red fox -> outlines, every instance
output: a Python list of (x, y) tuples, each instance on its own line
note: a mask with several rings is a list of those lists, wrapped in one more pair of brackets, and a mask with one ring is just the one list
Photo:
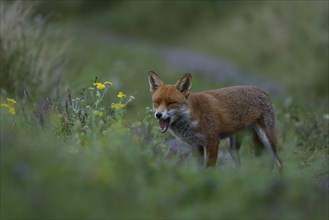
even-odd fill
[(270, 153), (274, 160), (274, 165), (280, 169), (282, 164), (277, 152), (277, 147), (275, 129), (276, 116), (270, 99), (266, 92), (257, 87), (251, 86), (236, 86), (194, 93), (191, 93), (192, 81), (192, 75), (187, 73), (173, 85), (166, 85), (155, 72), (150, 71), (148, 77), (154, 110), (155, 110), (155, 116), (159, 121), (160, 131), (164, 133), (168, 130), (179, 139), (192, 147), (193, 155), (202, 163), (207, 167), (216, 165), (220, 139), (228, 138), (229, 142), (229, 151), (237, 166), (240, 166), (240, 161), (239, 152), (244, 130), (251, 130), (253, 137), (253, 141), (256, 147), (255, 152), (258, 153), (261, 148), (266, 148)]

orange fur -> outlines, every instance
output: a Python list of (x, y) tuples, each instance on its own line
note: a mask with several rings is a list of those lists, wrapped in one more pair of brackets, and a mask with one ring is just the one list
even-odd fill
[[(159, 120), (162, 133), (168, 129), (178, 138), (187, 143), (192, 147), (195, 156), (202, 158), (205, 154), (207, 158), (207, 166), (212, 166), (216, 165), (218, 150), (220, 139), (226, 138), (230, 138), (230, 151), (237, 164), (240, 164), (237, 154), (241, 143), (241, 139), (236, 139), (236, 134), (247, 129), (251, 129), (258, 142), (271, 152), (278, 168), (282, 166), (277, 154), (276, 143), (275, 126), (276, 116), (270, 98), (262, 89), (252, 86), (239, 86), (229, 87), (195, 93), (190, 92), (192, 84), (192, 78), (191, 74), (186, 74), (174, 85), (166, 85), (155, 72), (149, 72), (149, 78), (150, 90), (155, 111), (155, 115)], [(203, 153), (199, 148), (204, 149)]]

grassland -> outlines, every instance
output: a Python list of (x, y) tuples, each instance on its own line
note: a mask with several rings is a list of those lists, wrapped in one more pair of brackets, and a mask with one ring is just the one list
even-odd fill
[[(80, 14), (73, 20), (66, 18), (49, 24), (48, 31), (38, 39), (45, 44), (41, 68), (45, 80), (37, 83), (20, 82), (20, 74), (30, 74), (25, 78), (34, 77), (34, 69), (21, 68), (19, 60), (31, 61), (30, 53), (12, 53), (21, 59), (1, 59), (1, 104), (8, 104), (1, 107), (1, 186), (0, 207), (1, 219), (239, 219), (328, 219), (328, 178), (329, 174), (328, 127), (328, 75), (328, 51), (324, 48), (328, 43), (328, 24), (321, 23), (329, 15), (322, 2), (307, 7), (298, 5), (282, 6), (269, 3), (252, 5), (226, 5), (216, 11), (213, 3), (200, 7), (196, 4), (189, 7), (176, 3), (165, 8), (159, 2), (151, 3), (152, 14), (146, 4), (141, 12), (128, 2), (100, 10), (89, 3), (80, 9), (90, 8), (94, 10), (87, 19)], [(152, 115), (146, 108), (150, 104), (146, 74), (150, 69), (163, 73), (165, 81), (174, 81), (179, 70), (162, 60), (156, 45), (160, 42), (202, 50), (207, 53), (233, 61), (256, 76), (275, 81), (284, 85), (288, 92), (283, 96), (274, 96), (273, 100), (278, 116), (278, 137), (281, 157), (284, 164), (284, 173), (280, 176), (271, 170), (270, 159), (265, 155), (255, 159), (249, 142), (246, 138), (241, 149), (242, 169), (236, 169), (231, 161), (221, 160), (216, 168), (205, 170), (195, 164), (193, 158), (171, 153), (166, 144), (171, 137), (162, 135)], [(138, 21), (149, 19), (171, 10), (176, 4), (180, 7), (171, 18), (179, 20), (182, 10), (191, 23), (184, 28), (185, 23), (177, 22), (163, 38), (157, 37), (166, 21), (154, 19), (140, 31)], [(108, 39), (111, 34), (91, 36), (87, 33), (104, 33), (107, 27), (113, 27), (127, 14), (131, 15), (114, 30), (132, 39), (139, 38), (137, 43)], [(194, 91), (222, 86), (226, 82), (214, 82), (199, 75), (193, 78)], [(17, 81), (15, 89), (11, 89), (4, 82), (4, 64), (17, 75), (12, 80)], [(48, 85), (47, 77), (54, 72), (47, 71), (49, 66), (56, 66), (62, 79), (54, 86)], [(66, 51), (60, 57), (63, 62), (58, 69), (56, 54), (46, 51), (61, 50), (67, 41)], [(235, 23), (251, 21), (252, 31), (235, 29)], [(276, 35), (280, 31), (288, 35), (279, 48)], [(111, 103), (126, 103), (131, 95), (136, 98), (123, 107), (114, 108)], [(260, 61), (264, 47), (271, 56), (267, 61)], [(77, 20), (85, 21), (85, 32), (80, 33), (81, 26), (77, 27)], [(93, 84), (95, 80), (105, 85), (106, 89), (99, 89)], [(269, 31), (268, 38), (258, 38), (264, 30)], [(271, 21), (280, 29), (265, 28)], [(39, 27), (27, 23), (28, 32)], [(224, 140), (220, 147), (225, 153), (226, 145)], [(127, 97), (116, 97), (121, 90)], [(292, 22), (283, 27), (286, 18)], [(27, 50), (36, 50), (33, 43)], [(52, 57), (44, 60), (45, 53)], [(2, 50), (1, 54), (8, 54), (8, 50)], [(193, 18), (196, 12), (200, 19)], [(313, 19), (302, 22), (309, 16)], [(243, 23), (242, 29), (250, 26)], [(22, 12), (13, 17), (19, 18)], [(109, 80), (113, 85), (104, 83)], [(128, 23), (133, 18), (135, 23)], [(219, 18), (217, 12), (223, 13)]]

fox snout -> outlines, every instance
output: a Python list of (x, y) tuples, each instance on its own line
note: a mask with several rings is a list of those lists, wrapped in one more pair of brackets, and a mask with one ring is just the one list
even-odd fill
[(155, 115), (155, 117), (159, 120), (160, 130), (162, 133), (166, 132), (170, 125), (170, 117), (168, 113), (168, 112), (164, 111), (166, 112), (157, 112), (156, 110)]
[(168, 112), (167, 111), (161, 112), (156, 111), (154, 115), (157, 119), (168, 119), (170, 117)]
[(156, 112), (155, 115), (156, 118), (159, 119), (162, 117), (162, 113), (160, 112)]

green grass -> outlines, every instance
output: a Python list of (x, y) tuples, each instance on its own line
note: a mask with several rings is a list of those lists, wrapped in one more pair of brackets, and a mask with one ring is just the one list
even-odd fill
[[(135, 97), (136, 101), (130, 104), (131, 111), (129, 111), (128, 116), (131, 120), (139, 115), (145, 115), (145, 106), (151, 106), (151, 99), (149, 91), (149, 85), (147, 80), (148, 72), (152, 70), (158, 72), (167, 84), (174, 84), (182, 74), (175, 68), (166, 63), (158, 53), (158, 49), (152, 44), (139, 45), (112, 41), (100, 43), (96, 40), (102, 39), (101, 35), (103, 32), (95, 31), (96, 39), (87, 35), (91, 32), (87, 30), (81, 33), (86, 35), (85, 38), (79, 38), (79, 28), (69, 25), (57, 24), (52, 28), (57, 29), (61, 28), (62, 31), (73, 37), (65, 51), (65, 57), (68, 63), (62, 78), (62, 89), (70, 88), (74, 94), (79, 94), (82, 89), (87, 88), (94, 82), (96, 76), (100, 82), (108, 80), (114, 83), (112, 90), (112, 97), (116, 95), (119, 90)], [(219, 83), (204, 78), (199, 75), (193, 75), (193, 91), (199, 91), (205, 88), (215, 88), (219, 87)], [(52, 40), (53, 47), (57, 47), (57, 43), (55, 39)], [(112, 35), (105, 35), (109, 37)]]
[[(157, 49), (150, 44), (144, 46), (124, 43), (100, 42), (96, 39), (81, 35), (72, 39), (65, 52), (66, 65), (62, 77), (57, 97), (51, 97), (52, 105), (44, 101), (45, 94), (36, 94), (31, 97), (19, 98), (9, 93), (1, 93), (1, 103), (5, 103), (7, 98), (16, 98), (16, 115), (11, 115), (6, 107), (1, 107), (0, 154), (1, 160), (0, 219), (138, 219), (279, 219), (328, 219), (328, 193), (317, 179), (329, 176), (328, 125), (328, 96), (321, 85), (318, 92), (314, 90), (319, 84), (304, 76), (309, 72), (322, 72), (314, 77), (322, 83), (325, 54), (321, 57), (313, 56), (317, 47), (328, 43), (320, 40), (326, 35), (318, 26), (313, 26), (314, 20), (322, 18), (323, 14), (306, 24), (314, 31), (306, 34), (314, 44), (316, 37), (321, 38), (318, 43), (291, 50), (284, 47), (276, 49), (273, 43), (269, 50), (274, 49), (273, 61), (260, 62), (261, 53), (248, 52), (252, 47), (256, 52), (267, 45), (257, 37), (266, 23), (262, 19), (266, 10), (270, 10), (269, 15), (274, 17), (272, 9), (278, 13), (282, 10), (290, 10), (267, 3), (258, 5), (261, 13), (255, 13), (257, 9), (246, 7), (237, 8), (237, 12), (247, 12), (258, 22), (254, 32), (238, 34), (233, 24), (242, 19), (239, 14), (234, 14), (219, 26), (215, 21), (203, 27), (191, 26), (183, 33), (179, 31), (172, 33), (178, 44), (201, 49), (217, 56), (224, 56), (251, 70), (265, 73), (264, 77), (280, 81), (291, 91), (297, 89), (302, 92), (292, 92), (285, 97), (272, 97), (278, 116), (278, 132), (279, 152), (284, 164), (284, 171), (281, 177), (271, 170), (270, 160), (266, 154), (258, 159), (253, 156), (248, 139), (244, 140), (241, 152), (242, 168), (237, 170), (230, 161), (219, 161), (216, 168), (206, 170), (196, 165), (192, 157), (182, 160), (178, 155), (170, 156), (164, 141), (173, 136), (161, 134), (154, 116), (144, 109), (151, 104), (146, 72), (153, 70), (159, 73), (165, 82), (174, 83), (178, 77), (178, 70), (164, 62), (157, 53)], [(96, 76), (99, 82), (112, 81), (103, 101), (96, 105), (97, 100), (86, 94), (81, 95), (81, 89), (92, 87)], [(193, 75), (193, 92), (222, 86), (199, 75)], [(135, 97), (134, 101), (128, 104), (126, 108), (115, 111), (110, 107), (112, 102), (118, 102), (116, 95), (120, 90)], [(49, 24), (50, 30), (59, 28), (65, 33), (75, 33), (75, 28), (66, 23)], [(46, 47), (56, 48), (66, 39), (51, 35)], [(79, 111), (69, 104), (69, 99), (86, 98)], [(121, 14), (122, 7), (116, 14), (118, 20), (129, 13)], [(222, 150), (228, 150), (224, 139), (220, 146)], [(243, 43), (242, 35), (250, 39), (249, 44)], [(306, 39), (297, 39), (295, 43), (300, 45)], [(297, 15), (306, 9), (297, 7)], [(296, 66), (299, 60), (303, 60), (303, 66)], [(315, 10), (313, 5), (309, 12), (312, 16)], [(309, 85), (312, 90), (306, 92), (305, 85)], [(275, 40), (276, 36), (269, 36), (269, 40)], [(317, 11), (325, 10), (318, 6)], [(314, 52), (306, 53), (307, 48)], [(102, 111), (104, 115), (100, 116), (98, 111)], [(274, 74), (281, 69), (280, 75)], [(104, 19), (107, 14), (100, 14)], [(91, 17), (91, 22), (98, 17)], [(291, 75), (283, 74), (291, 71)], [(69, 98), (67, 89), (71, 91)], [(80, 112), (88, 112), (87, 116)], [(315, 36), (307, 35), (314, 32)], [(300, 52), (298, 58), (294, 56)]]
[(55, 89), (59, 82), (62, 72), (62, 54), (64, 46), (60, 43), (55, 49), (48, 45), (49, 41), (45, 33), (51, 33), (51, 30), (47, 30), (46, 22), (40, 18), (32, 19), (35, 11), (34, 4), (24, 3), (20, 1), (15, 2), (1, 1), (0, 6), (1, 17), (0, 22), (1, 29), (0, 36), (0, 51), (1, 55), (0, 60), (0, 73), (1, 79), (0, 84), (1, 94), (8, 94), (15, 97), (22, 97), (26, 91), (34, 96), (45, 95), (53, 95)]
[[(301, 118), (303, 128), (295, 127), (293, 119), (285, 120), (285, 132), (280, 135), (281, 149), (280, 153), (286, 169), (281, 177), (271, 171), (268, 157), (254, 159), (245, 143), (242, 152), (242, 169), (236, 170), (231, 162), (225, 162), (216, 168), (205, 170), (197, 166), (192, 159), (181, 163), (178, 157), (169, 158), (161, 146), (161, 137), (156, 128), (150, 127), (155, 132), (145, 140), (138, 129), (123, 127), (120, 123), (102, 131), (95, 127), (86, 133), (78, 130), (65, 137), (53, 135), (57, 129), (56, 119), (50, 119), (43, 128), (33, 125), (27, 130), (27, 122), (22, 115), (13, 116), (2, 110), (1, 120), (1, 218), (6, 219), (55, 218), (86, 218), (90, 219), (101, 218), (186, 218), (190, 219), (211, 218), (243, 218), (280, 219), (284, 218), (303, 219), (326, 219), (328, 215), (328, 195), (315, 186), (315, 177), (328, 174), (328, 167), (326, 163), (328, 156), (327, 148), (320, 143), (325, 144), (326, 140), (319, 139), (319, 146), (314, 144), (314, 149), (308, 146), (309, 142), (298, 140), (305, 135), (297, 130), (306, 128), (308, 118)], [(315, 138), (325, 134), (311, 133), (309, 138)], [(142, 123), (146, 126), (151, 121), (147, 120)], [(316, 121), (316, 125), (321, 126), (321, 121)], [(302, 116), (299, 111), (296, 116)]]
[[(104, 4), (100, 10), (100, 5), (89, 3), (81, 3), (81, 7), (76, 8), (77, 14), (71, 20), (102, 31), (111, 31), (143, 41), (174, 45), (200, 50), (236, 64), (242, 69), (268, 80), (274, 80), (288, 87), (290, 93), (298, 92), (302, 88), (307, 90), (312, 99), (318, 99), (327, 98), (328, 64), (327, 66), (328, 54), (328, 1), (287, 1), (283, 2), (273, 1), (256, 2), (226, 1), (222, 2), (210, 1), (201, 2), (195, 1), (188, 2), (182, 1), (174, 2), (158, 1), (154, 2), (142, 1), (137, 3), (129, 1), (115, 4)], [(85, 8), (89, 13), (86, 17)]]
[(328, 23), (328, 1), (288, 1), (284, 2), (272, 1), (267, 1), (260, 3), (250, 4), (232, 11), (225, 19), (218, 18), (208, 22), (202, 22), (191, 31), (187, 32), (180, 39), (181, 44), (190, 47), (204, 51), (227, 60), (232, 61), (238, 65), (243, 69), (256, 74), (260, 77), (278, 82), (288, 87), (292, 93), (301, 89), (309, 91), (308, 94), (313, 98), (319, 98), (328, 97), (328, 89), (327, 84), (328, 80), (328, 32), (329, 28)]

